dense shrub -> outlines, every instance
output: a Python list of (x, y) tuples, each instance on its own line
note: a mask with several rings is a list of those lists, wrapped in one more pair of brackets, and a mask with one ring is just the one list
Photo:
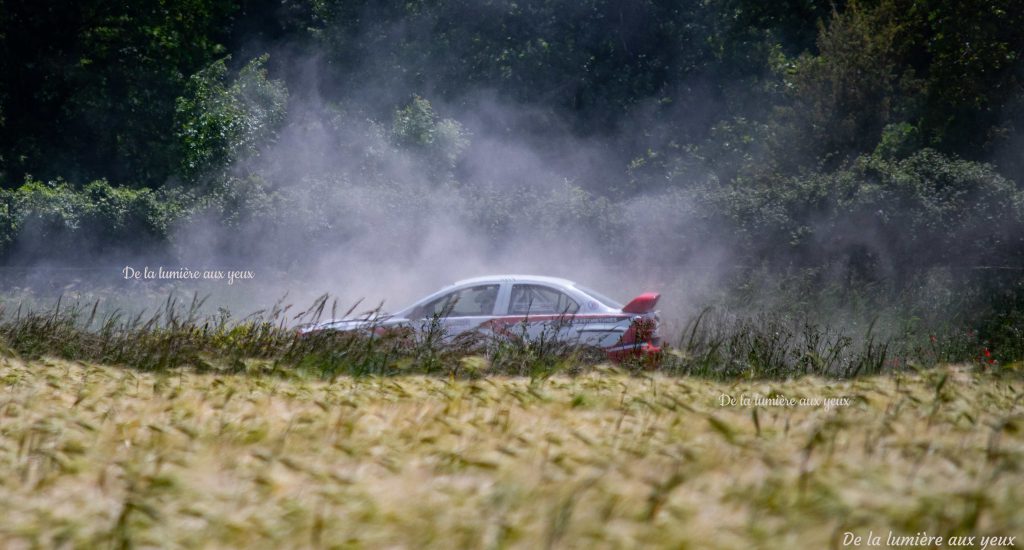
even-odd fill
[(63, 181), (45, 183), (31, 179), (17, 189), (0, 191), (0, 257), (7, 261), (24, 262), (43, 259), (86, 260), (90, 255), (119, 249), (140, 250), (150, 246), (160, 246), (165, 242), (173, 223), (186, 214), (185, 197), (170, 190), (155, 192), (148, 189), (113, 187), (103, 180), (93, 181), (80, 190)]
[(951, 267), (964, 276), (980, 268), (1004, 265), (1024, 250), (1022, 194), (1014, 183), (996, 173), (991, 166), (948, 157), (926, 148), (902, 160), (876, 155), (862, 156), (848, 167), (829, 173), (809, 173), (794, 177), (735, 183), (721, 196), (721, 204), (744, 233), (751, 258), (778, 266), (839, 266), (849, 275), (871, 280), (885, 279), (898, 287), (907, 285), (916, 277), (935, 267)]

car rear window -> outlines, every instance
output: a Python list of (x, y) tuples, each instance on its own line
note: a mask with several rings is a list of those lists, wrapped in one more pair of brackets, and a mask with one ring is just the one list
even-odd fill
[(579, 285), (575, 285), (576, 288), (599, 302), (603, 305), (612, 309), (620, 310), (625, 306), (615, 300), (589, 288)]
[(509, 315), (540, 315), (563, 314), (575, 314), (579, 309), (579, 305), (567, 295), (557, 290), (540, 285), (516, 284), (512, 290), (510, 299), (509, 310)]

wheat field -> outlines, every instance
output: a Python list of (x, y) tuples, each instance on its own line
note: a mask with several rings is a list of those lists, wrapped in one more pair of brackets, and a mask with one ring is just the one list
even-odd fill
[(578, 377), (456, 379), (430, 376), (340, 377), (331, 382), (296, 376), (199, 374), (184, 370), (154, 373), (47, 358), (26, 362), (11, 355), (0, 360), (0, 539), (5, 547), (132, 548), (839, 548), (845, 533), (959, 536), (1011, 536), (1024, 535), (1024, 378), (1011, 368), (995, 376), (966, 365), (836, 382), (810, 377), (790, 381), (722, 383), (689, 377), (626, 375), (608, 366)]

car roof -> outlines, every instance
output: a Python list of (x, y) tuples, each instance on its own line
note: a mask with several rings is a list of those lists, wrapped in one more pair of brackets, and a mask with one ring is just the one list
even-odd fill
[(499, 275), (483, 276), (456, 281), (452, 286), (459, 286), (469, 284), (502, 283), (506, 282), (517, 283), (535, 283), (548, 284), (566, 287), (575, 287), (575, 282), (562, 278), (533, 275), (523, 275), (507, 274), (505, 275)]

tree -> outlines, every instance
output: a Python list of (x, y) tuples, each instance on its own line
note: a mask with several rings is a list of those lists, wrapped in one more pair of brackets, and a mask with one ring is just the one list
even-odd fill
[(886, 2), (872, 9), (852, 1), (844, 12), (835, 12), (828, 24), (820, 26), (817, 55), (805, 54), (799, 57), (784, 76), (792, 103), (783, 116), (792, 126), (787, 147), (797, 144), (809, 153), (804, 161), (826, 158), (832, 166), (874, 149), (886, 125), (906, 115), (904, 101), (915, 92), (916, 80), (901, 66), (896, 43), (899, 29), (893, 4)]
[(191, 182), (198, 182), (205, 177), (209, 179), (221, 175), (232, 163), (257, 154), (260, 147), (273, 137), (286, 117), (288, 91), (283, 82), (269, 79), (264, 66), (268, 58), (265, 54), (249, 62), (229, 84), (226, 59), (218, 60), (191, 77), (186, 92), (176, 103), (176, 135), (181, 153), (180, 173)]
[(228, 0), (146, 0), (122, 4), (90, 0), (65, 4), (42, 4), (25, 0), (7, 0), (0, 9), (0, 90), (4, 90), (5, 125), (0, 136), (0, 153), (7, 176), (4, 185), (17, 185), (26, 172), (48, 179), (61, 175), (72, 181), (85, 181), (102, 176), (119, 183), (162, 185), (177, 167), (172, 130), (175, 100), (183, 92), (188, 76), (225, 52), (221, 43), (233, 6)]

